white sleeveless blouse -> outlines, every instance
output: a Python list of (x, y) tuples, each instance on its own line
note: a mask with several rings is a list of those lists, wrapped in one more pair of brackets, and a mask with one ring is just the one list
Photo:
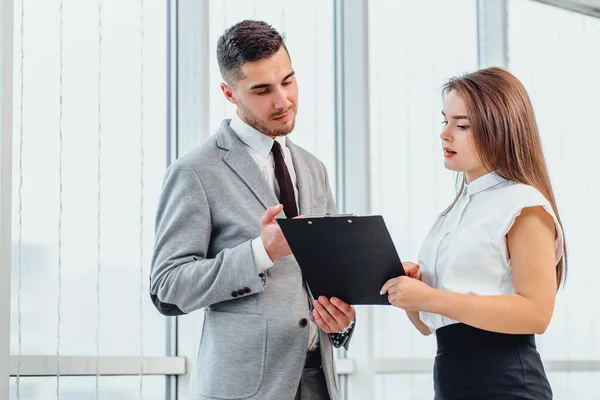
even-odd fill
[[(430, 230), (420, 250), (418, 263), (420, 267), (423, 282), (435, 288), (457, 293), (483, 295), (496, 295), (516, 293), (512, 276), (511, 263), (508, 252), (506, 235), (523, 208), (538, 206), (543, 207), (554, 219), (557, 235), (555, 243), (555, 259), (557, 264), (563, 254), (564, 242), (561, 228), (549, 202), (538, 190), (530, 186), (510, 181), (493, 172), (485, 175), (466, 185), (460, 197), (452, 209), (445, 215), (440, 216)], [(437, 314), (421, 312), (419, 316), (432, 332), (444, 326), (459, 322)]]

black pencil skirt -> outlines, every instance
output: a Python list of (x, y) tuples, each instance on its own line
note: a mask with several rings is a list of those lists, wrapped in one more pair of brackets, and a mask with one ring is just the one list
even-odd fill
[(552, 392), (539, 355), (536, 348), (534, 335), (512, 335), (489, 332), (463, 324), (454, 324), (438, 329), (436, 333), (438, 349), (434, 365), (434, 387), (436, 400), (475, 399), (490, 400), (500, 399), (507, 400), (515, 399), (540, 400), (552, 399)]

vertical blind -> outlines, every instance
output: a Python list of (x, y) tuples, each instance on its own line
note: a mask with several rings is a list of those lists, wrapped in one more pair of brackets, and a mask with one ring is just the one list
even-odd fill
[[(600, 140), (600, 131), (595, 117), (600, 106), (600, 45), (600, 19), (579, 14), (528, 0), (510, 0), (509, 5), (508, 35), (509, 67), (524, 84), (530, 94), (536, 115), (545, 154), (565, 232), (569, 254), (569, 271), (565, 287), (558, 292), (554, 316), (546, 333), (538, 338), (538, 347), (544, 359), (578, 361), (585, 360), (600, 361), (600, 342), (596, 339), (600, 333), (600, 304), (597, 286), (600, 275), (595, 248), (600, 241), (600, 224), (598, 175), (600, 171), (594, 147)], [(554, 372), (549, 374), (556, 398), (600, 398), (600, 389), (596, 383), (600, 377), (600, 372)]]
[[(166, 161), (166, 8), (161, 2), (127, 1), (78, 2), (59, 0), (15, 2), (14, 114), (13, 243), (11, 334), (11, 355), (140, 356), (165, 356), (165, 319), (154, 310), (147, 293), (148, 271), (153, 243), (153, 221)], [(91, 394), (101, 398), (111, 394), (127, 398), (163, 398), (164, 377), (60, 377), (60, 361), (56, 378), (13, 378), (10, 397), (23, 399), (56, 398), (82, 398)]]

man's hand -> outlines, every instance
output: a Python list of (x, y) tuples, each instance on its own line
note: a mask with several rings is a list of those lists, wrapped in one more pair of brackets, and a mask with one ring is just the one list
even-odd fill
[(320, 296), (319, 299), (314, 301), (314, 306), (313, 315), (320, 329), (327, 333), (338, 333), (349, 326), (352, 320), (355, 318), (356, 314), (354, 307), (349, 305), (343, 301), (334, 297), (329, 300), (324, 296)]
[(262, 229), (261, 236), (261, 240), (270, 259), (274, 261), (282, 257), (287, 256), (292, 254), (291, 250), (278, 224), (275, 220), (275, 217), (282, 211), (283, 206), (281, 205), (269, 207), (261, 219), (261, 225)]

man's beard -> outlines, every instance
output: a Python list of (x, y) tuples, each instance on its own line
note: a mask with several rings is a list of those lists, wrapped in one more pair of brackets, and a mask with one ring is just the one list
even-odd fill
[[(273, 137), (284, 136), (290, 133), (294, 129), (295, 125), (295, 112), (297, 108), (294, 106), (282, 113), (277, 114), (272, 116), (285, 115), (289, 112), (294, 112), (292, 123), (290, 128), (280, 129), (274, 129), (270, 128), (260, 119), (247, 110), (240, 103), (240, 110), (243, 114), (242, 116), (246, 123), (254, 128), (259, 131), (269, 136)], [(271, 116), (268, 118), (273, 118)]]

